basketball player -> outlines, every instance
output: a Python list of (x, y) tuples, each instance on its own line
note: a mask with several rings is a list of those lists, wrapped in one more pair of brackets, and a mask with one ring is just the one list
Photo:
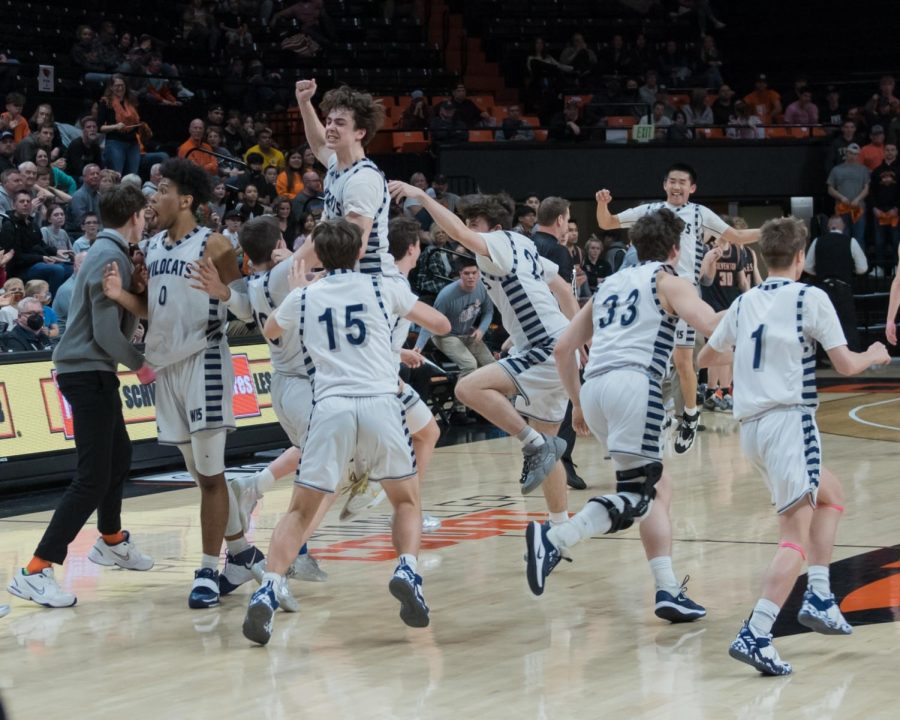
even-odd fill
[[(388, 186), (393, 197), (410, 197), (419, 202), (448, 235), (476, 255), (483, 282), (513, 342), (509, 355), (494, 364), (482, 367), (459, 380), (455, 388), (458, 399), (495, 425), (520, 441), (525, 461), (520, 481), (522, 494), (528, 494), (542, 484), (551, 522), (563, 522), (568, 519), (565, 471), (559, 461), (567, 444), (555, 435), (565, 415), (567, 402), (552, 356), (555, 341), (579, 308), (570, 286), (559, 276), (554, 262), (540, 256), (531, 240), (508, 230), (512, 220), (512, 203), (499, 196), (469, 196), (457, 206), (466, 223), (419, 188), (393, 180)], [(506, 399), (515, 396), (514, 405)]]
[[(238, 317), (249, 317), (249, 303), (241, 291), (240, 273), (233, 247), (225, 237), (197, 224), (195, 211), (210, 198), (210, 182), (204, 170), (188, 160), (170, 159), (161, 165), (162, 178), (150, 203), (162, 231), (148, 241), (145, 263), (149, 273), (147, 295), (137, 296), (120, 288), (116, 271), (112, 267), (105, 290), (126, 308), (150, 320), (145, 343), (147, 360), (157, 371), (156, 391), (158, 442), (177, 446), (201, 491), (201, 524), (203, 555), (189, 597), (190, 608), (207, 608), (217, 605), (221, 594), (226, 594), (253, 577), (250, 568), (264, 556), (244, 538), (236, 502), (224, 479), (224, 457), (226, 434), (235, 428), (232, 403), (233, 375), (230, 352), (223, 332), (227, 309), (232, 309)], [(212, 262), (224, 283), (234, 287), (227, 305), (194, 287), (192, 267)], [(223, 537), (227, 540), (226, 566), (220, 577), (218, 566)]]
[[(613, 200), (609, 190), (603, 189), (596, 193), (598, 225), (605, 230), (631, 227), (640, 217), (665, 207), (678, 216), (684, 223), (680, 254), (676, 271), (678, 275), (697, 285), (705, 242), (714, 237), (726, 242), (741, 244), (756, 242), (760, 230), (739, 230), (729, 227), (719, 216), (704, 206), (690, 202), (690, 196), (697, 191), (696, 174), (691, 166), (680, 162), (671, 166), (665, 175), (663, 187), (666, 194), (665, 202), (643, 204), (614, 215), (609, 212), (609, 203)], [(674, 447), (678, 454), (687, 452), (693, 446), (701, 412), (696, 406), (697, 378), (693, 364), (694, 330), (682, 321), (676, 329), (676, 341), (673, 360), (677, 372), (684, 401), (683, 416), (678, 425)]]
[(99, 536), (87, 558), (98, 565), (145, 571), (153, 567), (153, 558), (139, 551), (121, 523), (122, 494), (131, 464), (131, 444), (123, 419), (117, 372), (119, 363), (136, 371), (142, 384), (152, 382), (153, 373), (131, 341), (138, 319), (102, 295), (104, 268), (112, 262), (119, 268), (127, 288), (131, 285), (133, 267), (127, 249), (141, 241), (146, 200), (139, 190), (122, 184), (103, 193), (100, 198), (100, 214), (104, 225), (77, 274), (67, 329), (54, 353), (57, 383), (72, 410), (77, 458), (77, 472), (58, 505), (29, 564), (16, 572), (8, 587), (9, 593), (46, 607), (68, 607), (76, 604), (76, 596), (60, 588), (54, 577), (53, 564), (63, 564), (69, 547), (95, 510)]
[[(621, 270), (607, 278), (561, 336), (554, 351), (561, 378), (573, 405), (573, 426), (582, 436), (592, 432), (606, 447), (616, 471), (616, 494), (593, 498), (569, 521), (556, 526), (531, 522), (527, 529), (527, 578), (533, 594), (543, 594), (546, 578), (570, 548), (594, 535), (618, 532), (639, 521), (642, 543), (657, 585), (655, 615), (672, 622), (689, 622), (706, 616), (705, 609), (687, 597), (672, 568), (672, 529), (669, 514), (672, 481), (662, 466), (661, 423), (664, 415), (661, 385), (674, 346), (676, 325), (681, 320), (709, 335), (718, 320), (714, 310), (701, 300), (692, 283), (674, 274), (685, 224), (670, 210), (664, 209), (642, 216), (628, 232), (642, 265)], [(588, 341), (592, 345), (581, 388), (575, 353)]]
[[(271, 388), (273, 409), (292, 446), (266, 468), (251, 476), (230, 481), (229, 486), (236, 496), (242, 529), (246, 533), (249, 528), (249, 517), (260, 497), (273, 487), (276, 479), (296, 473), (307, 431), (312, 405), (312, 393), (309, 371), (299, 338), (289, 336), (268, 343), (273, 369)], [(254, 321), (260, 329), (290, 292), (289, 277), (292, 253), (285, 248), (277, 222), (271, 215), (250, 219), (242, 228), (239, 237), (241, 250), (253, 264), (254, 274), (248, 278), (247, 291)], [(322, 583), (328, 578), (304, 543), (287, 573), (287, 577)], [(215, 266), (201, 265), (193, 276), (197, 287), (223, 302), (230, 299), (231, 289), (222, 282)], [(261, 578), (263, 570), (257, 568), (253, 574)]]
[(886, 318), (886, 338), (892, 346), (897, 344), (896, 321), (897, 313), (900, 308), (900, 248), (898, 248), (898, 262), (896, 271), (890, 288), (888, 312)]
[[(440, 436), (440, 431), (431, 411), (410, 384), (403, 383), (400, 394), (406, 413), (407, 425), (412, 437), (420, 486), (425, 477), (428, 465)], [(398, 217), (390, 221), (389, 230), (390, 252), (395, 261), (401, 278), (405, 280), (412, 269), (416, 267), (420, 254), (419, 236), (421, 225), (411, 218)], [(403, 348), (409, 335), (411, 323), (407, 318), (396, 317), (392, 332), (392, 347), (399, 373), (401, 363), (416, 368), (424, 363), (420, 352)], [(360, 512), (355, 508), (368, 509), (378, 504), (387, 495), (383, 489), (379, 490), (375, 487), (369, 487), (366, 492), (351, 495), (341, 514), (341, 520), (349, 519)], [(429, 515), (423, 515), (423, 532), (432, 532), (440, 527), (440, 520)]]
[[(385, 108), (370, 95), (345, 86), (327, 92), (319, 106), (326, 119), (324, 127), (311, 102), (317, 88), (315, 79), (296, 81), (295, 92), (304, 126), (306, 139), (317, 158), (327, 169), (324, 185), (325, 203), (323, 219), (345, 218), (361, 229), (365, 253), (359, 263), (359, 272), (397, 276), (397, 269), (389, 251), (388, 232), (390, 200), (385, 177), (378, 167), (365, 156), (365, 148), (383, 124), (385, 116)], [(313, 245), (306, 243), (299, 252), (310, 268), (316, 263), (311, 261)]]
[(823, 634), (850, 634), (852, 630), (841, 613), (830, 588), (829, 569), (837, 527), (843, 508), (843, 493), (839, 479), (821, 465), (820, 439), (814, 416), (818, 404), (815, 375), (816, 342), (821, 343), (836, 370), (843, 375), (855, 375), (874, 364), (886, 364), (891, 360), (883, 344), (876, 341), (863, 354), (850, 351), (832, 304), (822, 290), (796, 282), (804, 269), (807, 231), (804, 222), (792, 217), (769, 220), (762, 226), (760, 250), (770, 272), (765, 282), (743, 295), (733, 304), (697, 359), (701, 367), (729, 362), (734, 347), (734, 416), (741, 421), (741, 449), (765, 477), (779, 516), (779, 547), (764, 574), (761, 596), (730, 647), (729, 655), (767, 675), (791, 674), (791, 665), (780, 658), (772, 642), (771, 628), (808, 557), (808, 585), (797, 620), (805, 626)]
[[(381, 482), (394, 508), (393, 538), (400, 560), (388, 587), (401, 604), (400, 618), (412, 628), (429, 625), (429, 611), (421, 592), (421, 578), (416, 571), (421, 532), (421, 517), (415, 459), (398, 390), (397, 367), (391, 347), (392, 316), (407, 316), (444, 334), (450, 330), (449, 321), (427, 305), (419, 316), (414, 295), (399, 282), (383, 282), (378, 274), (352, 271), (365, 252), (358, 226), (343, 220), (324, 221), (314, 229), (312, 239), (318, 260), (328, 272), (324, 278), (307, 287), (297, 287), (266, 322), (263, 333), (271, 341), (296, 332), (315, 367), (314, 404), (306, 446), (288, 513), (280, 520), (273, 533), (263, 585), (253, 594), (243, 626), (244, 637), (260, 644), (269, 642), (274, 614), (279, 605), (276, 592), (326, 494), (335, 492), (351, 459), (374, 480)], [(306, 275), (302, 261), (294, 277)]]

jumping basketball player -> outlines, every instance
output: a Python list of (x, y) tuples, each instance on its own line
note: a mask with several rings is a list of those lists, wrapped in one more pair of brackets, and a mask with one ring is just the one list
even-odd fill
[[(475, 196), (467, 198), (457, 206), (466, 223), (419, 188), (393, 180), (388, 186), (393, 197), (409, 197), (420, 203), (445, 232), (476, 255), (483, 282), (514, 344), (509, 356), (492, 365), (485, 366), (460, 379), (455, 389), (460, 401), (521, 442), (525, 461), (520, 482), (522, 494), (528, 494), (542, 484), (551, 522), (564, 522), (568, 519), (565, 472), (560, 461), (566, 443), (555, 435), (565, 415), (567, 402), (552, 356), (555, 341), (579, 308), (570, 287), (558, 274), (556, 265), (539, 254), (530, 239), (510, 231), (513, 207), (498, 196)], [(506, 399), (515, 396), (515, 405)]]
[[(210, 198), (211, 188), (206, 172), (188, 160), (170, 159), (161, 166), (162, 178), (150, 202), (162, 231), (149, 240), (145, 256), (149, 274), (147, 294), (140, 297), (121, 289), (114, 268), (104, 289), (127, 309), (150, 319), (146, 342), (147, 361), (157, 370), (156, 405), (159, 443), (177, 446), (201, 491), (201, 522), (203, 555), (189, 598), (190, 608), (207, 608), (219, 604), (220, 594), (226, 594), (253, 577), (250, 568), (264, 556), (244, 538), (235, 500), (224, 479), (225, 435), (235, 427), (232, 404), (233, 374), (230, 352), (223, 332), (227, 305), (195, 288), (191, 270), (197, 264), (213, 263), (223, 283), (235, 286), (228, 306), (239, 316), (250, 316), (246, 296), (237, 291), (243, 288), (233, 245), (225, 237), (197, 225), (195, 211)], [(218, 566), (223, 537), (227, 540), (226, 566), (220, 577)]]
[[(605, 230), (631, 227), (640, 218), (661, 208), (668, 209), (684, 222), (679, 260), (676, 269), (677, 274), (697, 286), (705, 241), (713, 237), (739, 244), (756, 242), (760, 230), (739, 230), (729, 227), (719, 216), (704, 206), (690, 202), (690, 196), (697, 191), (696, 174), (691, 166), (680, 163), (671, 166), (665, 175), (663, 187), (666, 194), (665, 202), (643, 204), (614, 215), (609, 212), (609, 203), (613, 200), (609, 190), (603, 189), (596, 193), (598, 225)], [(681, 321), (676, 330), (676, 340), (673, 361), (677, 372), (684, 401), (683, 416), (678, 425), (674, 446), (677, 453), (685, 453), (693, 446), (701, 412), (696, 406), (697, 378), (693, 364), (694, 330)]]
[[(661, 385), (675, 343), (674, 331), (679, 319), (709, 335), (717, 320), (715, 312), (702, 301), (691, 283), (674, 275), (684, 223), (669, 210), (662, 209), (638, 219), (629, 234), (642, 265), (621, 270), (607, 278), (561, 336), (554, 351), (560, 375), (573, 405), (573, 427), (584, 436), (590, 432), (605, 444), (616, 471), (616, 494), (595, 497), (569, 521), (557, 526), (532, 522), (527, 529), (527, 578), (533, 594), (543, 594), (546, 578), (571, 547), (596, 534), (619, 532), (640, 521), (640, 536), (657, 585), (655, 615), (672, 622), (686, 622), (705, 617), (705, 609), (687, 597), (672, 568), (672, 529), (669, 513), (671, 481), (662, 464), (661, 424), (664, 416)], [(581, 388), (575, 353), (590, 340), (591, 349)]]
[(807, 231), (803, 221), (792, 217), (769, 220), (761, 228), (760, 249), (770, 271), (765, 282), (736, 299), (697, 360), (702, 367), (729, 362), (734, 346), (734, 416), (741, 421), (741, 449), (764, 475), (779, 516), (779, 547), (763, 578), (762, 594), (730, 648), (730, 655), (767, 675), (786, 675), (792, 671), (791, 665), (780, 658), (772, 642), (771, 629), (807, 557), (809, 583), (797, 621), (813, 630), (825, 634), (851, 634), (851, 628), (841, 613), (830, 588), (829, 569), (838, 523), (843, 509), (843, 493), (839, 479), (821, 465), (821, 449), (815, 414), (818, 403), (815, 374), (816, 342), (821, 343), (838, 373), (854, 376), (874, 364), (891, 362), (883, 343), (875, 342), (863, 353), (850, 352), (833, 306), (822, 290), (796, 282), (804, 269)]
[(267, 321), (263, 333), (271, 340), (296, 332), (315, 366), (314, 410), (310, 420), (309, 433), (288, 513), (280, 520), (272, 536), (263, 584), (252, 597), (242, 629), (246, 638), (265, 645), (271, 636), (274, 613), (279, 606), (275, 592), (326, 494), (334, 492), (343, 478), (344, 469), (353, 458), (358, 470), (381, 482), (394, 508), (393, 539), (400, 561), (389, 584), (390, 592), (401, 601), (400, 619), (414, 628), (429, 625), (429, 612), (421, 591), (421, 578), (416, 571), (421, 532), (421, 515), (414, 454), (398, 389), (397, 370), (391, 344), (392, 316), (409, 316), (443, 334), (450, 331), (449, 321), (427, 305), (421, 316), (412, 317), (418, 299), (400, 282), (383, 282), (379, 274), (352, 271), (365, 251), (358, 226), (342, 220), (325, 221), (315, 228), (312, 239), (317, 257), (329, 274), (308, 287), (298, 287)]

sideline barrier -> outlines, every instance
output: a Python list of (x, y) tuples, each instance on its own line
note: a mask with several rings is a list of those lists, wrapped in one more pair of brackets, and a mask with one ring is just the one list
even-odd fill
[[(55, 381), (55, 373), (49, 353), (30, 353), (26, 355), (0, 356), (0, 492), (9, 487), (8, 483), (18, 480), (33, 486), (70, 477), (75, 464), (75, 456), (71, 412)], [(231, 347), (235, 376), (233, 402), (238, 430), (229, 434), (228, 454), (243, 454), (284, 445), (286, 440), (273, 411), (270, 392), (272, 368), (266, 344), (233, 343)], [(120, 394), (126, 426), (134, 445), (133, 469), (143, 469), (164, 466), (181, 460), (177, 448), (158, 445), (155, 412), (155, 383), (141, 386), (134, 372), (121, 368), (119, 372)]]

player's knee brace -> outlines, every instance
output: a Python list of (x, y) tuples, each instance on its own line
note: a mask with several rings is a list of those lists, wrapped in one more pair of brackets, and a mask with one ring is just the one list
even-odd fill
[[(637, 468), (617, 472), (617, 495), (592, 498), (590, 502), (597, 502), (605, 507), (609, 515), (611, 525), (609, 534), (631, 527), (635, 520), (641, 520), (649, 511), (651, 503), (656, 495), (655, 486), (662, 477), (663, 465), (657, 461)], [(636, 504), (632, 502), (630, 495), (639, 496)]]

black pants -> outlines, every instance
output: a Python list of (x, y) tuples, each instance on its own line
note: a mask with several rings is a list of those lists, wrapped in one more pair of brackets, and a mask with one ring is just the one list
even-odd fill
[(857, 325), (857, 319), (853, 289), (851, 285), (839, 279), (828, 278), (821, 281), (821, 286), (830, 299), (838, 317), (846, 339), (848, 348), (852, 351), (860, 352), (860, 340)]
[(56, 509), (35, 554), (39, 558), (57, 564), (63, 563), (69, 545), (81, 530), (94, 510), (98, 511), (98, 529), (101, 534), (114, 534), (121, 530), (121, 508), (124, 482), (128, 475), (131, 461), (131, 443), (124, 424), (117, 376), (111, 372), (92, 371), (60, 374), (57, 378), (59, 387), (72, 409), (74, 432), (77, 455), (77, 467), (75, 476)]

